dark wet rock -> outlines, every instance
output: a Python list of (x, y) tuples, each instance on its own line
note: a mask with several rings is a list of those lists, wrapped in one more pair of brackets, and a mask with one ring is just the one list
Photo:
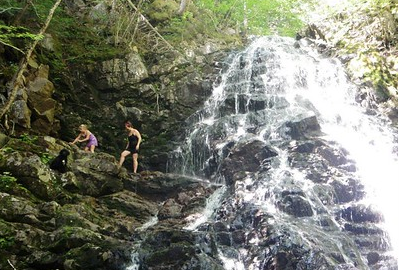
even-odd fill
[(342, 210), (341, 215), (345, 220), (350, 221), (357, 223), (369, 222), (376, 223), (381, 222), (383, 219), (381, 213), (370, 207), (362, 205), (358, 205), (354, 206), (351, 206)]
[(155, 204), (145, 200), (141, 197), (135, 193), (128, 191), (122, 191), (120, 192), (111, 194), (111, 195), (102, 196), (99, 200), (100, 202), (110, 209), (114, 209), (118, 212), (121, 212), (129, 216), (133, 216), (139, 221), (143, 223), (156, 214), (158, 206)]
[(293, 139), (296, 140), (300, 139), (304, 139), (308, 137), (312, 137), (314, 136), (321, 135), (321, 133), (320, 126), (316, 117), (317, 116), (311, 115), (300, 115), (296, 117), (298, 118), (286, 123), (286, 127), (289, 128), (285, 130), (285, 133)]
[(332, 187), (333, 186), (335, 193), (335, 201), (338, 203), (343, 203), (353, 201), (358, 201), (362, 199), (365, 195), (364, 187), (363, 186), (359, 181), (355, 179), (350, 178), (342, 181), (335, 180), (331, 182)]
[(313, 215), (313, 211), (311, 206), (309, 202), (303, 197), (299, 195), (291, 194), (284, 196), (280, 203), (279, 204), (279, 208), (283, 211), (294, 216), (299, 217), (311, 216)]
[(343, 153), (342, 150), (338, 149), (331, 149), (330, 147), (320, 146), (322, 147), (318, 147), (317, 152), (318, 153), (326, 160), (328, 161), (330, 165), (337, 167), (344, 164), (348, 163), (348, 159), (346, 157), (346, 153)]
[(367, 258), (368, 262), (369, 265), (373, 265), (377, 263), (379, 261), (380, 257), (380, 255), (376, 252), (371, 252), (367, 254)]
[(380, 228), (376, 226), (374, 225), (376, 224), (360, 224), (362, 225), (356, 224), (347, 223), (344, 225), (344, 229), (351, 232), (355, 234), (362, 235), (369, 235), (378, 234), (382, 236), (384, 235), (384, 231)]
[(277, 156), (277, 154), (271, 147), (267, 146), (264, 142), (258, 141), (253, 141), (248, 143), (234, 147), (226, 159), (222, 162), (222, 171), (226, 179), (226, 183), (229, 185), (233, 185), (233, 177), (235, 173), (242, 172), (254, 172), (260, 169), (261, 166), (265, 166), (269, 162), (270, 158)]

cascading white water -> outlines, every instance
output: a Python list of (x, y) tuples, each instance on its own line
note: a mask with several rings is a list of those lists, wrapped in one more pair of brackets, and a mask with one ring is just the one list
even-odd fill
[(219, 206), (222, 199), (223, 195), (226, 190), (226, 186), (223, 186), (219, 188), (208, 198), (206, 206), (203, 212), (197, 215), (192, 215), (188, 217), (187, 216), (188, 225), (184, 227), (184, 229), (189, 230), (194, 230), (200, 225), (207, 221), (213, 214), (216, 208)]
[[(397, 131), (389, 126), (389, 120), (381, 116), (365, 114), (365, 109), (355, 102), (355, 88), (346, 80), (344, 72), (339, 68), (335, 74), (322, 74), (319, 84), (310, 84), (305, 93), (299, 93), (314, 105), (319, 113), (319, 120), (326, 138), (337, 142), (343, 147), (349, 151), (351, 157), (356, 163), (357, 168), (368, 195), (365, 204), (375, 205), (375, 207), (383, 212), (386, 221), (385, 225), (391, 239), (397, 258), (399, 258), (399, 234), (397, 228), (399, 228), (399, 217), (394, 205), (399, 205), (399, 198), (396, 194), (399, 186), (397, 181), (398, 175)], [(325, 81), (325, 77), (336, 78), (336, 83), (328, 84), (323, 87), (319, 86)], [(289, 93), (295, 95), (302, 89)], [(329, 71), (329, 63), (324, 63), (327, 65), (325, 70)]]
[[(136, 251), (140, 248), (141, 242), (139, 241), (140, 242), (136, 242), (136, 244), (133, 248), (133, 250), (135, 250), (131, 255), (131, 262), (126, 268), (126, 270), (140, 270), (140, 264), (139, 253)], [(148, 221), (144, 223), (141, 227), (137, 228), (137, 231), (144, 231), (150, 227), (151, 227), (158, 223), (158, 217), (156, 216), (152, 216)]]
[[(305, 179), (303, 172), (289, 167), (285, 150), (279, 149), (278, 143), (284, 139), (281, 129), (285, 122), (294, 119), (299, 115), (314, 114), (317, 118), (325, 139), (337, 142), (350, 153), (350, 158), (356, 162), (357, 172), (367, 190), (367, 201), (361, 203), (374, 205), (385, 215), (386, 227), (395, 250), (399, 249), (397, 228), (399, 224), (395, 206), (399, 205), (397, 192), (397, 132), (389, 125), (389, 121), (378, 115), (367, 115), (364, 108), (355, 102), (356, 87), (347, 80), (344, 70), (337, 61), (321, 57), (307, 44), (302, 43), (299, 48), (294, 46), (295, 41), (288, 38), (261, 37), (257, 39), (242, 53), (235, 56), (222, 76), (220, 83), (216, 85), (211, 96), (205, 104), (204, 108), (192, 117), (193, 127), (189, 130), (185, 144), (179, 148), (171, 162), (171, 168), (185, 174), (209, 177), (214, 181), (221, 182), (219, 170), (220, 163), (227, 155), (227, 145), (255, 138), (273, 146), (279, 154), (279, 160), (275, 161), (268, 175), (269, 182), (254, 183), (254, 177), (250, 175), (243, 181), (236, 182), (234, 195), (237, 201), (248, 202), (266, 211), (275, 213), (281, 223), (289, 223), (292, 231), (296, 231), (302, 239), (329, 239), (336, 250), (350, 249), (353, 243), (343, 241), (339, 233), (330, 235), (316, 226), (317, 221), (309, 219), (295, 220), (277, 210), (273, 196), (278, 189), (292, 183), (299, 187), (312, 198), (315, 191), (314, 184)], [(229, 258), (223, 255), (226, 269), (241, 269), (242, 263), (236, 260), (232, 263)], [(325, 206), (322, 201), (311, 200), (310, 205), (324, 209), (326, 216), (334, 211)], [(261, 262), (255, 260), (248, 269), (261, 269)], [(261, 61), (266, 63), (256, 70), (252, 66)], [(261, 109), (254, 109), (255, 104), (263, 104)], [(311, 232), (316, 235), (310, 238), (307, 232)], [(198, 221), (191, 229), (199, 226)], [(309, 242), (309, 246), (318, 246), (313, 243)], [(245, 251), (238, 251), (245, 257)], [(249, 239), (255, 243), (257, 239)], [(230, 263), (235, 266), (226, 267)]]

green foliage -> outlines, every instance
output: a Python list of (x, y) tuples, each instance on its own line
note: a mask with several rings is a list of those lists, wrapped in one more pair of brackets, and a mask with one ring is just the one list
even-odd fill
[(41, 35), (37, 35), (30, 33), (28, 29), (24, 27), (18, 26), (9, 26), (1, 24), (0, 25), (0, 39), (3, 41), (7, 42), (11, 42), (12, 39), (17, 38), (27, 39), (34, 40), (40, 40), (44, 37)]
[(53, 156), (48, 153), (41, 153), (40, 158), (41, 162), (45, 163), (43, 164), (48, 164), (51, 159), (52, 161), (53, 157)]
[(260, 1), (254, 0), (226, 0), (222, 1), (206, 0), (199, 0), (197, 5), (201, 8), (209, 11), (209, 19), (212, 20), (216, 28), (220, 28), (231, 27), (245, 33), (249, 34), (262, 35), (275, 34), (292, 36), (302, 28), (303, 24), (296, 7), (302, 3), (298, 0), (285, 0), (287, 1), (277, 0)]
[(124, 50), (120, 48), (117, 48), (110, 44), (106, 38), (102, 37), (102, 35), (107, 33), (96, 32), (96, 26), (86, 22), (79, 21), (77, 17), (74, 17), (66, 13), (61, 8), (54, 17), (48, 31), (56, 33), (57, 39), (56, 47), (58, 53), (46, 54), (47, 59), (56, 70), (60, 72), (65, 68), (65, 64), (79, 63), (94, 63), (100, 60), (107, 60), (122, 54)]
[(30, 42), (28, 41), (36, 40), (40, 40), (44, 37), (41, 35), (36, 35), (31, 33), (27, 28), (19, 26), (8, 26), (0, 23), (0, 43), (1, 43), (8, 46), (18, 50), (23, 50), (25, 46)]
[(18, 69), (18, 65), (15, 63), (10, 62), (6, 62), (6, 63), (0, 65), (1, 74), (0, 75), (4, 77), (7, 81), (11, 80), (11, 79), (17, 71)]
[(392, 97), (397, 100), (398, 75), (397, 71), (398, 29), (398, 3), (390, 0), (363, 0), (359, 1), (351, 0), (350, 1), (331, 7), (323, 20), (319, 24), (326, 36), (327, 41), (334, 45), (340, 55), (347, 55), (351, 54), (356, 56), (348, 62), (348, 68), (351, 76), (371, 83), (382, 98), (386, 99)]
[(0, 249), (4, 249), (3, 250), (8, 248), (14, 245), (15, 241), (14, 237), (0, 237)]
[(149, 6), (148, 13), (148, 14), (151, 20), (156, 20), (154, 21), (160, 22), (168, 20), (172, 18), (174, 13), (178, 8), (178, 4), (174, 1), (162, 0), (156, 0)]
[(4, 172), (0, 174), (0, 190), (5, 191), (12, 189), (16, 184), (17, 180), (10, 172)]
[[(378, 51), (364, 52), (360, 51), (356, 58), (352, 59), (349, 63), (349, 67), (353, 75), (357, 77), (361, 77), (371, 82), (376, 89), (381, 95), (384, 99), (388, 99), (390, 95), (387, 88), (397, 88), (397, 78), (398, 74), (394, 67), (395, 66), (387, 66), (390, 62), (389, 57), (382, 56)], [(396, 82), (396, 86), (394, 85)]]
[[(124, 49), (114, 47), (106, 37), (110, 34), (102, 30), (98, 31), (98, 27), (89, 21), (84, 22), (73, 14), (68, 14), (62, 5), (56, 10), (49, 26), (46, 32), (52, 35), (54, 46), (54, 51), (48, 51), (40, 46), (36, 48), (36, 54), (40, 62), (49, 65), (51, 72), (50, 76), (60, 79), (65, 72), (66, 67), (70, 64), (81, 64), (94, 63), (100, 60), (109, 59), (122, 54)], [(41, 39), (44, 37), (33, 34), (38, 32), (48, 16), (48, 13), (54, 4), (54, 0), (47, 0), (33, 1), (30, 4), (25, 1), (16, 1), (8, 0), (4, 5), (4, 12), (0, 13), (0, 42), (9, 44), (15, 48), (23, 51), (27, 45), (27, 41), (31, 41), (37, 39)], [(5, 65), (0, 68), (0, 73), (12, 73)]]
[(20, 140), (28, 144), (33, 144), (38, 140), (38, 136), (26, 134), (22, 134), (21, 136), (20, 134)]
[(260, 2), (248, 2), (248, 15), (249, 13), (248, 24), (249, 28), (252, 33), (262, 35), (271, 33), (286, 36), (294, 36), (303, 26), (302, 20), (297, 16), (299, 15), (292, 12), (297, 4), (298, 6), (299, 1), (292, 1), (271, 0), (269, 1), (261, 2), (264, 4), (260, 6)]
[(5, 250), (11, 247), (15, 244), (15, 238), (11, 235), (13, 235), (13, 230), (12, 226), (10, 226), (8, 222), (6, 222), (2, 219), (0, 219), (0, 250)]
[(218, 24), (215, 17), (216, 14), (209, 10), (204, 10), (198, 11), (195, 7), (191, 7), (191, 9), (187, 10), (180, 16), (175, 16), (159, 25), (158, 30), (166, 40), (172, 44), (179, 46), (186, 44), (193, 43), (197, 44), (203, 41), (204, 37), (206, 37), (218, 39), (227, 43), (236, 41), (238, 37), (230, 34), (227, 34)]
[(5, 147), (1, 148), (1, 151), (5, 153), (11, 153), (15, 151), (13, 148), (9, 147)]

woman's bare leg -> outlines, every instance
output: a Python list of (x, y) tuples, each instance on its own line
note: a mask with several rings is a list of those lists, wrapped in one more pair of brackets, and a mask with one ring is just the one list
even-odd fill
[(119, 167), (121, 167), (123, 164), (125, 160), (126, 156), (130, 154), (130, 151), (124, 150), (121, 154), (119, 163)]
[(133, 155), (133, 172), (136, 173), (137, 173), (138, 163), (138, 155), (139, 154), (135, 153)]

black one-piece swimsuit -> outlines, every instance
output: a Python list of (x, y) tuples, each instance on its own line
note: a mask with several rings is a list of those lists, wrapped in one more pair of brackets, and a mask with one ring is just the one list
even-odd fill
[(132, 135), (128, 137), (129, 144), (127, 150), (131, 152), (132, 153), (138, 153), (138, 150), (136, 148), (138, 141), (138, 137), (134, 135)]

